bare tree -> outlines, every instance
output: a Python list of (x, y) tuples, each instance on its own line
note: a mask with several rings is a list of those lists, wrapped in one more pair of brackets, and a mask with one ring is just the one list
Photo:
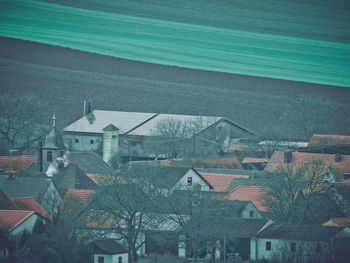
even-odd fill
[[(320, 96), (311, 96), (299, 95), (296, 99), (294, 104), (286, 104), (287, 106), (283, 115), (286, 125), (284, 126), (295, 129), (303, 136), (307, 142), (314, 133), (321, 133), (326, 131), (335, 125), (335, 115), (337, 110), (332, 102), (327, 98)], [(288, 134), (288, 131), (285, 132)]]
[(35, 124), (35, 122), (43, 112), (43, 104), (35, 98), (31, 96), (22, 96), (14, 97), (7, 95), (5, 95), (0, 97), (0, 136), (3, 141), (5, 141), (10, 149), (25, 149), (29, 147), (38, 140), (38, 138), (47, 132), (47, 127), (42, 125)]
[(326, 189), (327, 185), (324, 180), (327, 170), (320, 161), (316, 160), (312, 162), (307, 163), (303, 166), (297, 167), (288, 166), (279, 170), (274, 178), (271, 182), (270, 187), (265, 196), (265, 204), (273, 215), (274, 218), (280, 221), (295, 223), (306, 223), (306, 221), (312, 211), (311, 206), (314, 201), (316, 201), (316, 197), (315, 193), (321, 193)]
[(220, 143), (209, 139), (199, 135), (200, 132), (215, 122), (215, 119), (208, 117), (202, 117), (198, 116), (191, 119), (183, 120), (171, 118), (158, 121), (154, 130), (153, 131), (153, 135), (159, 137), (153, 141), (152, 149), (154, 154), (166, 158), (173, 158), (191, 156), (196, 155), (196, 153), (200, 153), (201, 155), (205, 155), (208, 153), (212, 153), (217, 152), (220, 147)]

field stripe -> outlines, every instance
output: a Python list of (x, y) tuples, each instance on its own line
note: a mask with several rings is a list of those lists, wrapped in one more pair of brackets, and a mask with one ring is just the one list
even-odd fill
[(276, 35), (256, 33), (175, 22), (81, 9), (35, 1), (1, 1), (0, 8), (0, 36), (24, 39), (117, 57), (161, 64), (257, 76), (269, 77), (325, 84), (350, 87), (350, 44)]

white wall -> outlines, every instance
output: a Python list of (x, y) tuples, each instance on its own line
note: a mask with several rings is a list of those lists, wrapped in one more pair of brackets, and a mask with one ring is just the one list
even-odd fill
[[(100, 135), (91, 135), (87, 133), (86, 135), (78, 134), (66, 134), (63, 136), (65, 144), (69, 146), (69, 150), (72, 151), (92, 151), (97, 150), (102, 147), (102, 134)], [(90, 144), (90, 140), (94, 140), (94, 144)], [(75, 139), (77, 139), (80, 141), (77, 143), (75, 143)]]
[[(309, 258), (315, 256), (320, 256), (318, 262), (322, 262), (324, 254), (329, 252), (328, 250), (329, 248), (327, 243), (323, 242), (304, 241), (294, 240), (289, 240), (261, 238), (256, 239), (256, 259), (259, 260), (265, 259), (270, 260), (277, 257), (280, 261), (289, 261), (285, 258), (292, 259), (292, 260), (298, 256), (299, 259), (303, 259), (305, 263), (306, 262), (310, 261)], [(291, 252), (291, 243), (296, 243), (296, 252)], [(316, 246), (318, 243), (321, 247), (322, 253), (316, 253)], [(271, 251), (266, 250), (266, 242), (271, 242)], [(251, 250), (255, 248), (252, 247), (254, 242), (252, 238), (251, 243)], [(253, 256), (251, 260), (254, 260)]]
[(179, 182), (175, 185), (175, 189), (182, 190), (186, 190), (192, 187), (188, 185), (188, 177), (192, 177), (192, 186), (199, 185), (201, 186), (201, 190), (204, 191), (209, 191), (210, 189), (207, 183), (195, 172), (191, 169), (179, 180)]
[(23, 222), (13, 230), (10, 233), (10, 239), (15, 238), (21, 234), (25, 231), (29, 232), (30, 234), (33, 230), (33, 228), (35, 224), (39, 218), (38, 215), (34, 214), (33, 214)]
[(104, 257), (104, 263), (119, 263), (119, 257), (123, 258), (122, 259), (122, 263), (128, 263), (128, 253), (125, 253), (121, 254), (114, 255), (98, 254), (94, 254), (94, 263), (98, 263), (98, 257)]

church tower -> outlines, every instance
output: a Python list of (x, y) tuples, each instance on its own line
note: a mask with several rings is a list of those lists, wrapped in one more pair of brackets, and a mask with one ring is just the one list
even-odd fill
[(45, 139), (41, 148), (40, 172), (45, 172), (51, 164), (57, 164), (57, 158), (63, 158), (65, 153), (66, 148), (63, 142), (63, 138), (59, 132), (56, 128), (56, 121), (55, 112), (52, 119), (52, 128), (50, 132), (45, 136)]

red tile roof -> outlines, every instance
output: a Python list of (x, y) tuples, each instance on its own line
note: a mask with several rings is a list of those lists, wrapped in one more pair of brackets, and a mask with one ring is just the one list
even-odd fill
[(17, 173), (22, 171), (26, 168), (32, 163), (37, 161), (37, 156), (0, 156), (0, 171), (17, 172)]
[(242, 163), (263, 163), (267, 161), (265, 158), (255, 158), (245, 157), (242, 161)]
[(303, 166), (308, 163), (311, 163), (315, 161), (320, 161), (322, 166), (324, 167), (325, 172), (328, 167), (331, 167), (336, 177), (339, 182), (344, 182), (343, 177), (343, 173), (350, 173), (350, 155), (342, 155), (339, 162), (335, 161), (336, 154), (325, 154), (311, 153), (295, 152), (291, 152), (292, 156), (291, 160), (287, 163), (284, 162), (284, 153), (279, 151), (275, 151), (271, 157), (267, 165), (267, 171), (272, 172), (280, 170), (287, 167), (298, 168)]
[(227, 191), (228, 188), (232, 182), (235, 178), (248, 179), (249, 179), (249, 176), (247, 175), (236, 175), (228, 174), (208, 173), (200, 173), (203, 177), (205, 180), (209, 182), (209, 184), (213, 186), (213, 191), (219, 192), (223, 192)]
[(255, 186), (238, 186), (225, 196), (225, 198), (231, 200), (250, 201), (253, 203), (258, 210), (263, 212), (267, 211), (267, 207), (264, 204), (264, 196), (268, 188), (261, 187)]
[(190, 166), (196, 168), (212, 168), (233, 169), (243, 169), (243, 168), (238, 160), (236, 156), (230, 156), (226, 157), (208, 157), (204, 158), (200, 157), (196, 158), (181, 159), (177, 159), (167, 160), (161, 161), (161, 164), (166, 165), (173, 165)]
[(91, 200), (92, 197), (95, 192), (94, 190), (76, 189), (68, 189), (66, 193), (61, 204), (60, 208), (60, 212), (63, 217), (73, 217), (77, 215), (88, 205)]
[(13, 230), (17, 227), (27, 219), (35, 213), (33, 211), (13, 210), (0, 210), (0, 229), (10, 232)]
[(51, 220), (53, 219), (51, 217), (44, 208), (32, 197), (28, 197), (26, 198), (17, 198), (11, 199), (14, 204), (21, 210), (29, 211), (33, 211), (38, 214)]
[(309, 145), (309, 146), (313, 146), (332, 145), (339, 145), (350, 144), (350, 136), (338, 135), (332, 135), (318, 134), (314, 134), (311, 139)]
[(115, 177), (113, 176), (105, 176), (97, 174), (87, 174), (87, 175), (93, 182), (99, 186), (109, 185), (114, 183)]

